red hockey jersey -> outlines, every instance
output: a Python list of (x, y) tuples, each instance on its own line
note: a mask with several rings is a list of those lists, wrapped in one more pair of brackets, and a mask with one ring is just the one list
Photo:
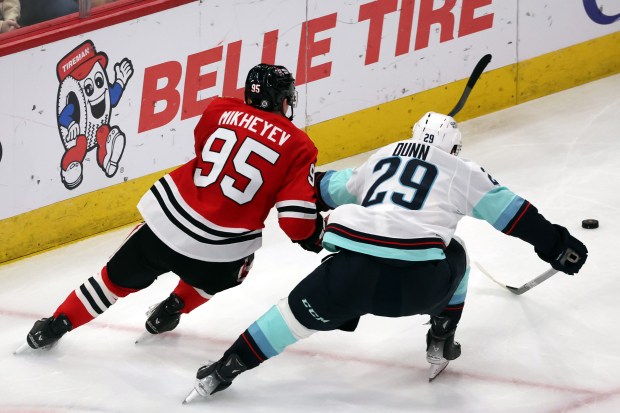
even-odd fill
[(261, 247), (264, 222), (270, 210), (276, 206), (280, 226), (293, 241), (307, 239), (313, 232), (317, 215), (314, 188), (314, 169), (318, 152), (311, 139), (284, 116), (259, 110), (238, 99), (226, 98), (215, 98), (206, 109), (195, 129), (195, 158), (159, 180), (140, 200), (138, 208), (147, 224), (160, 239), (177, 252), (196, 259), (219, 262), (236, 260), (248, 256)]

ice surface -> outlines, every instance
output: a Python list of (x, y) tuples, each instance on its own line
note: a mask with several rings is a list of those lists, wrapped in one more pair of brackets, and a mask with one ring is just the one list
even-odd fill
[[(461, 156), (477, 161), (499, 181), (532, 202), (549, 219), (565, 226), (588, 246), (591, 256), (578, 276), (558, 274), (523, 295), (517, 297), (488, 279), (473, 265), (465, 311), (457, 333), (463, 352), (436, 380), (429, 384), (425, 350), (426, 317), (391, 319), (366, 316), (355, 333), (333, 332), (317, 334), (288, 348), (283, 354), (240, 376), (229, 389), (210, 399), (180, 405), (192, 388), (196, 370), (202, 362), (217, 359), (239, 334), (316, 266), (321, 258), (289, 242), (270, 214), (263, 246), (244, 285), (216, 296), (212, 301), (183, 318), (174, 332), (134, 345), (143, 330), (146, 309), (167, 296), (178, 280), (168, 273), (147, 289), (120, 300), (97, 320), (70, 333), (51, 352), (14, 355), (36, 318), (49, 316), (68, 293), (98, 271), (132, 228), (126, 227), (54, 250), (0, 266), (0, 412), (139, 412), (158, 413), (203, 411), (222, 412), (528, 412), (620, 412), (619, 256), (620, 148), (620, 74), (509, 109), (462, 123), (464, 144)], [(526, 243), (504, 236), (485, 223), (465, 217), (457, 232), (467, 243), (470, 256), (504, 284), (520, 286), (548, 268)], [(361, 155), (331, 164), (336, 168), (358, 164), (368, 155)], [(598, 218), (601, 227), (592, 231), (580, 228), (584, 218)]]

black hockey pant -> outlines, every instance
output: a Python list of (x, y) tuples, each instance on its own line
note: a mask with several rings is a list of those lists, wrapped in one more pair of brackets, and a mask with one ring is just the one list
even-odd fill
[(230, 262), (207, 262), (187, 257), (171, 249), (158, 238), (145, 223), (133, 234), (126, 241), (107, 263), (107, 271), (109, 279), (115, 284), (121, 287), (133, 289), (143, 289), (151, 285), (159, 276), (168, 272), (172, 272), (178, 276), (185, 282), (193, 287), (198, 288), (211, 295), (235, 286), (239, 284), (239, 273), (245, 262), (245, 258)]
[(288, 302), (294, 316), (301, 324), (309, 329), (323, 331), (338, 329), (353, 331), (360, 316), (367, 314), (388, 317), (399, 317), (420, 314), (438, 315), (446, 307), (466, 272), (466, 254), (462, 245), (454, 239), (447, 248), (445, 260), (418, 262), (406, 262), (383, 259), (344, 250), (332, 255), (296, 286), (289, 295)]

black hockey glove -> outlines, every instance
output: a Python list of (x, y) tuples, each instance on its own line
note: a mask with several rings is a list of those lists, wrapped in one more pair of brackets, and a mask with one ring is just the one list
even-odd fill
[(558, 231), (559, 238), (552, 251), (546, 253), (535, 248), (535, 251), (541, 259), (549, 263), (555, 269), (570, 275), (577, 274), (585, 262), (587, 258), (588, 251), (585, 245), (575, 237), (573, 237), (565, 227), (553, 223), (553, 227)]
[(325, 223), (323, 218), (321, 214), (317, 214), (315, 230), (307, 239), (294, 242), (299, 244), (302, 248), (308, 251), (319, 253), (323, 249), (322, 245), (322, 241), (324, 233), (324, 227)]

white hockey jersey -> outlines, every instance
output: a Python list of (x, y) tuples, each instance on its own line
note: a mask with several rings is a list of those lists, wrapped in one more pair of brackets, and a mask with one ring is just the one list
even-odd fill
[(452, 238), (459, 220), (466, 215), (487, 221), (497, 229), (508, 234), (529, 207), (528, 202), (497, 182), (476, 163), (456, 157), (432, 146), (410, 140), (404, 140), (383, 147), (357, 168), (326, 172), (320, 181), (319, 195), (324, 203), (334, 210), (330, 213), (323, 241), (324, 247), (331, 252), (341, 248), (379, 257), (411, 261), (445, 259), (444, 249)]

